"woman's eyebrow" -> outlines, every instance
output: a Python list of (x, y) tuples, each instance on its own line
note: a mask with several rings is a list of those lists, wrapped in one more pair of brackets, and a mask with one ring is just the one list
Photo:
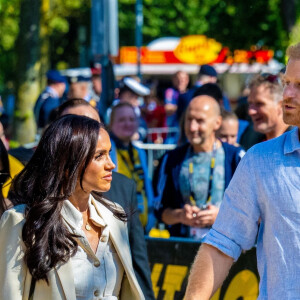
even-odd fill
[(107, 151), (103, 149), (99, 149), (94, 152), (96, 153), (103, 153), (107, 152)]

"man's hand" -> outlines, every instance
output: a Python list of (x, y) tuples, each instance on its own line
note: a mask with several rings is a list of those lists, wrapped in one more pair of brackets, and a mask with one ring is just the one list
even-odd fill
[(185, 204), (181, 212), (180, 217), (180, 223), (181, 223), (188, 226), (197, 227), (199, 226), (199, 222), (197, 216), (197, 214), (201, 212), (200, 208), (196, 206), (192, 206), (188, 204)]
[(219, 208), (214, 205), (208, 205), (206, 210), (202, 210), (196, 206), (188, 205), (190, 204), (185, 204), (183, 208), (177, 209), (173, 209), (169, 208), (165, 209), (162, 215), (162, 219), (164, 223), (171, 225), (181, 223), (188, 226), (195, 227), (210, 227), (214, 223), (216, 218), (219, 211)]
[(212, 226), (215, 221), (219, 211), (219, 209), (217, 206), (209, 204), (205, 210), (200, 210), (197, 212), (197, 216), (194, 218), (198, 221), (195, 223), (199, 225), (193, 227), (208, 227)]

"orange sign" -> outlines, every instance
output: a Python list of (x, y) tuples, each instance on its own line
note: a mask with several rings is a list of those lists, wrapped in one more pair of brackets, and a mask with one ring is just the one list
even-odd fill
[[(178, 64), (182, 63), (189, 64), (196, 64), (200, 65), (204, 64), (227, 63), (227, 64), (240, 63), (248, 63), (250, 64), (254, 62), (263, 63), (267, 63), (274, 55), (274, 51), (254, 48), (250, 51), (244, 50), (234, 50), (232, 54), (227, 47), (222, 47), (221, 43), (214, 40), (203, 35), (192, 35), (181, 38), (174, 47), (174, 49), (168, 50), (152, 50), (146, 47), (141, 47), (141, 64)], [(134, 47), (120, 47), (119, 63), (137, 64), (137, 48), (133, 46)]]
[(222, 48), (222, 44), (218, 42), (203, 35), (192, 35), (181, 38), (181, 39), (178, 45), (174, 51), (174, 54), (182, 63), (197, 64), (201, 65), (210, 63), (216, 60)]

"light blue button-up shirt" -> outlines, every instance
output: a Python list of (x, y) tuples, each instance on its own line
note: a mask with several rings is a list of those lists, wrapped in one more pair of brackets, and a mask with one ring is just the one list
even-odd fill
[[(257, 252), (258, 268), (260, 276), (260, 288), (259, 299), (294, 299), (300, 299), (300, 146), (298, 128), (294, 129), (275, 139), (257, 145), (250, 149), (241, 161), (225, 194), (217, 219), (208, 235), (204, 238), (203, 242), (214, 246), (227, 255), (237, 260), (242, 250), (248, 250), (254, 246), (258, 231), (257, 246)], [(261, 219), (259, 227), (259, 219)]]

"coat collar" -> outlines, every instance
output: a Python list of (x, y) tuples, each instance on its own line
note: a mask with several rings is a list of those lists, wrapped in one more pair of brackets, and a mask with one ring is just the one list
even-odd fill
[[(127, 227), (126, 223), (116, 218), (110, 210), (104, 205), (100, 202), (92, 198), (92, 201), (98, 213), (103, 219), (108, 226), (110, 233), (110, 237), (120, 258), (125, 270), (128, 265), (132, 265), (132, 262), (129, 247), (128, 248), (129, 243), (128, 236)], [(115, 204), (107, 199), (102, 198), (104, 202), (110, 205)], [(115, 207), (118, 209), (121, 209), (120, 205)]]
[[(104, 205), (100, 202), (91, 197), (92, 202), (99, 215), (103, 218), (104, 222), (108, 225), (110, 233), (110, 237), (115, 248), (121, 261), (128, 279), (130, 283), (132, 289), (139, 299), (143, 294), (136, 279), (133, 269), (128, 237), (127, 227), (126, 223), (114, 217), (113, 213)], [(65, 298), (69, 300), (76, 300), (74, 280), (71, 274), (73, 273), (72, 269), (72, 265), (69, 259), (68, 263), (61, 264), (55, 268), (55, 272), (56, 271), (65, 295)], [(109, 205), (115, 204), (114, 203), (102, 197), (103, 202), (107, 203)], [(122, 209), (120, 206), (116, 204), (116, 209)]]
[[(96, 209), (108, 226), (110, 231), (110, 237), (118, 255), (122, 263), (132, 289), (137, 298), (140, 298), (143, 293), (140, 288), (134, 273), (133, 268), (131, 255), (130, 251), (127, 227), (126, 223), (116, 218), (111, 211), (100, 202), (92, 198)], [(109, 205), (115, 204), (117, 209), (122, 209), (122, 207), (104, 198), (101, 199)]]

